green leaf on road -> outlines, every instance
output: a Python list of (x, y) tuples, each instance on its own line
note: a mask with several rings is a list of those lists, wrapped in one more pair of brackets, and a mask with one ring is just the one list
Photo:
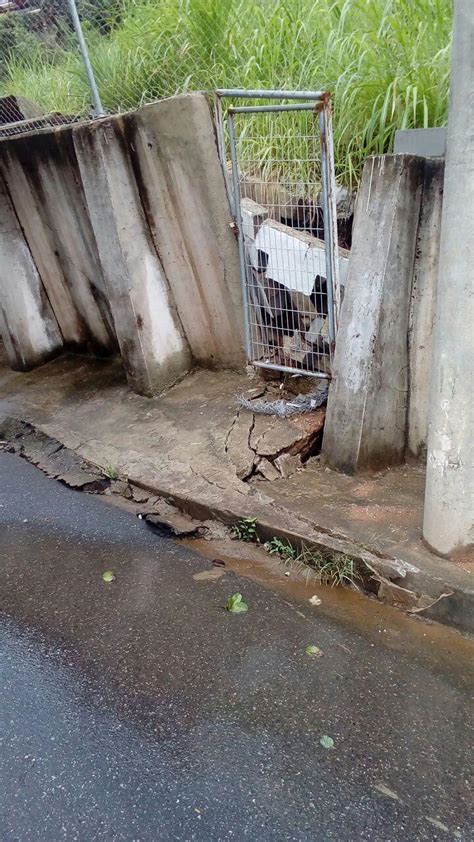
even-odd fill
[(113, 573), (114, 572), (109, 570), (104, 572), (102, 577), (104, 582), (109, 583), (115, 580), (116, 578), (115, 574)]
[(248, 606), (243, 600), (241, 593), (234, 593), (228, 600), (226, 606), (226, 610), (232, 613), (244, 613), (248, 611)]
[(323, 735), (320, 740), (320, 743), (322, 747), (326, 749), (330, 749), (334, 748), (334, 741), (331, 737), (327, 735)]
[(321, 657), (323, 653), (321, 649), (315, 645), (308, 645), (305, 650), (306, 654), (311, 657)]

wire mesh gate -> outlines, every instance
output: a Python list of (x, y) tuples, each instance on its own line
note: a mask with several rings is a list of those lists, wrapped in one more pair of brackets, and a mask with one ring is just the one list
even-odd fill
[[(218, 90), (216, 107), (221, 156), (225, 166), (228, 147), (231, 161), (231, 194), (235, 219), (238, 230), (247, 358), (254, 366), (325, 378), (330, 377), (340, 304), (335, 190), (330, 97), (325, 92), (302, 92)], [(272, 104), (230, 105), (225, 125), (222, 115), (222, 100), (225, 96), (237, 100), (270, 100)]]

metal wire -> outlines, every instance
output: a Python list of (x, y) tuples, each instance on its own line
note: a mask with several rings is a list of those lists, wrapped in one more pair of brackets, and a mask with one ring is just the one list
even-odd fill
[[(313, 108), (276, 105), (272, 107), (230, 107), (228, 114), (229, 137), (233, 167), (234, 206), (241, 235), (240, 246), (248, 358), (257, 366), (326, 378), (330, 374), (333, 346), (332, 292), (331, 267), (327, 267), (328, 244), (325, 240), (329, 207), (323, 208), (323, 188), (326, 184), (323, 171), (318, 117)], [(262, 136), (267, 140), (267, 154), (263, 161), (260, 153)]]

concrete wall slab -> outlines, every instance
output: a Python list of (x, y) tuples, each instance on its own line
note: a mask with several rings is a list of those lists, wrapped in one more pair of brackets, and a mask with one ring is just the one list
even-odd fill
[(191, 362), (189, 350), (166, 278), (148, 227), (130, 159), (122, 119), (114, 118), (76, 127), (73, 131), (73, 138), (91, 221), (97, 244), (108, 296), (124, 366), (131, 386), (139, 393), (149, 395), (158, 393), (173, 382), (189, 368)]
[(402, 461), (405, 453), (408, 398), (408, 336), (411, 289), (423, 177), (423, 159), (404, 155), (370, 157), (365, 165), (355, 213), (353, 240), (334, 362), (334, 377), (330, 389), (323, 447), (324, 458), (333, 467), (351, 474), (360, 469), (382, 467)]
[(424, 160), (423, 187), (416, 251), (414, 263), (410, 318), (409, 341), (409, 404), (407, 425), (408, 429), (407, 447), (410, 454), (425, 460), (428, 431), (429, 391), (431, 375), (432, 353), (432, 338), (436, 305), (441, 219), (443, 198), (444, 160), (439, 158)]
[(63, 341), (58, 325), (39, 275), (33, 260), (4, 182), (0, 177), (0, 334), (3, 338), (11, 367), (16, 370), (27, 370), (44, 362), (62, 349)]
[(69, 126), (49, 132), (28, 135), (0, 141), (0, 166), (19, 220), (28, 242), (31, 253), (46, 290), (66, 343), (101, 354), (110, 354), (116, 347), (112, 320), (104, 288), (104, 283), (96, 245), (85, 203), (85, 199)]
[(193, 357), (198, 364), (208, 366), (238, 367), (245, 363), (243, 332), (243, 317), (237, 241), (232, 229), (232, 221), (223, 174), (219, 159), (213, 121), (207, 98), (201, 94), (188, 94), (143, 107), (133, 114), (124, 116), (124, 124), (138, 187), (155, 245), (171, 288), (178, 313), (188, 340)]

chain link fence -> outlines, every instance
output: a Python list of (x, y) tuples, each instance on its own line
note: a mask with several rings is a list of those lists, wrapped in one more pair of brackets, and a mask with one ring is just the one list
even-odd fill
[(51, 124), (55, 125), (100, 115), (120, 113), (160, 99), (190, 90), (212, 91), (216, 88), (250, 83), (249, 87), (278, 87), (283, 78), (288, 88), (305, 89), (314, 85), (313, 66), (304, 60), (312, 48), (318, 3), (311, 0), (295, 0), (294, 14), (285, 0), (267, 0), (259, 4), (244, 0), (0, 0), (0, 135), (13, 134)]
[[(101, 113), (120, 113), (177, 93), (193, 90), (209, 90), (242, 81), (253, 75), (258, 82), (263, 79), (270, 88), (278, 82), (279, 70), (267, 54), (272, 41), (271, 27), (267, 16), (282, 6), (281, 0), (271, 0), (253, 11), (253, 21), (249, 19), (249, 0), (74, 0), (0, 0), (0, 121), (2, 125), (29, 120), (28, 128), (89, 118)], [(264, 35), (264, 42), (260, 46), (260, 62), (267, 62), (265, 73), (259, 63), (256, 40), (258, 31)], [(8, 132), (22, 131), (22, 126), (13, 126)], [(291, 75), (286, 67), (285, 78), (291, 84)], [(77, 10), (78, 26), (74, 24), (74, 6)], [(87, 57), (93, 73), (88, 75)], [(95, 80), (99, 102), (93, 89)], [(81, 36), (86, 48), (81, 50)]]
[[(336, 174), (340, 183), (356, 183), (367, 154), (390, 150), (395, 129), (444, 125), (446, 121), (452, 0), (287, 0), (74, 0), (104, 113), (115, 114), (185, 91), (225, 88), (313, 90), (316, 84), (334, 93)], [(70, 9), (71, 0), (0, 0), (0, 125), (1, 134), (6, 132), (6, 125), (31, 119), (27, 128), (88, 118), (98, 113)], [(269, 149), (262, 144), (262, 160)], [(25, 130), (21, 125), (8, 132)]]

